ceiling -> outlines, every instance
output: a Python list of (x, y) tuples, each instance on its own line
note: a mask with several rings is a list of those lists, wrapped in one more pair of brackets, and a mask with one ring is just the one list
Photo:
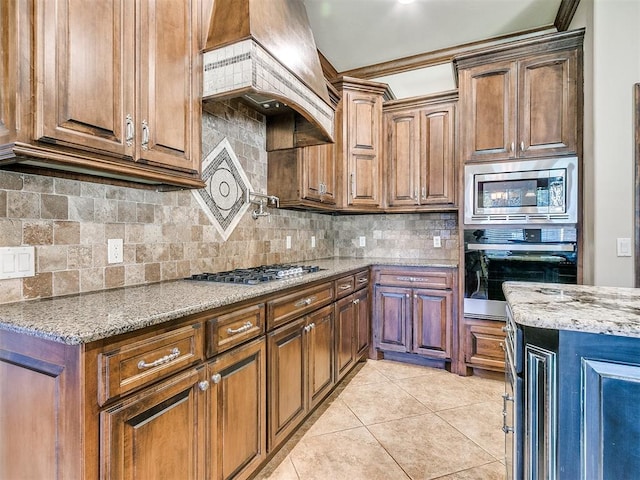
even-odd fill
[[(561, 4), (571, 3), (574, 11), (578, 1), (556, 0), (415, 0), (407, 5), (395, 0), (304, 0), (317, 48), (339, 73), (354, 74), (360, 73), (359, 77), (385, 81), (390, 85), (396, 97), (400, 98), (432, 92), (414, 90), (441, 90), (455, 87), (449, 55), (459, 46), (524, 32), (528, 35), (557, 30), (554, 26)], [(423, 69), (404, 65), (404, 70), (411, 69), (409, 74), (392, 61), (415, 56), (421, 57)], [(449, 54), (448, 60), (432, 52), (444, 52)], [(375, 77), (375, 71), (383, 74)], [(425, 87), (426, 82), (433, 86)], [(379, 68), (367, 68), (375, 65)]]

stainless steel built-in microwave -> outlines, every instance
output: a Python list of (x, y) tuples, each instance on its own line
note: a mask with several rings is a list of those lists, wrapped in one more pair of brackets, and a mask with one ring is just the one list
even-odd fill
[(510, 224), (576, 224), (578, 215), (578, 194), (577, 157), (564, 157), (549, 159), (528, 160), (509, 162), (498, 162), (487, 164), (465, 164), (465, 184), (464, 221), (465, 225)]

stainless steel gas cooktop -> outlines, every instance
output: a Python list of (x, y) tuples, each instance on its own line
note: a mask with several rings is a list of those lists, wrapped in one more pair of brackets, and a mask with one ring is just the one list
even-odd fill
[(206, 272), (192, 275), (186, 279), (201, 281), (219, 282), (251, 285), (300, 276), (309, 273), (317, 272), (321, 269), (317, 266), (286, 264), (276, 264), (274, 265), (264, 265), (256, 267), (244, 269), (238, 269), (227, 271), (210, 273)]

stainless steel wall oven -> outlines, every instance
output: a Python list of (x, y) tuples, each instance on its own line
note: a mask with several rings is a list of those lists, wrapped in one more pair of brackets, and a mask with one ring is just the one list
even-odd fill
[(466, 229), (464, 233), (465, 255), (465, 285), (464, 312), (466, 317), (497, 319), (505, 319), (505, 300), (502, 288), (503, 281), (524, 281), (577, 284), (577, 268), (578, 260), (576, 228), (572, 227), (520, 228), (498, 228)]

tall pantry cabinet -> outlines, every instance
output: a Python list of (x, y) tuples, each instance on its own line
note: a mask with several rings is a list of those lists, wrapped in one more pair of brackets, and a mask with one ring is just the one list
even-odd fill
[(2, 8), (3, 19), (8, 19), (7, 27), (2, 30), (2, 43), (9, 47), (2, 52), (0, 98), (2, 113), (0, 131), (0, 158), (8, 163), (17, 161), (48, 170), (59, 169), (149, 183), (196, 187), (202, 186), (200, 175), (201, 138), (199, 0), (179, 2), (126, 1), (122, 2), (100, 1), (71, 2), (59, 0), (36, 0), (32, 2), (4, 2)]

